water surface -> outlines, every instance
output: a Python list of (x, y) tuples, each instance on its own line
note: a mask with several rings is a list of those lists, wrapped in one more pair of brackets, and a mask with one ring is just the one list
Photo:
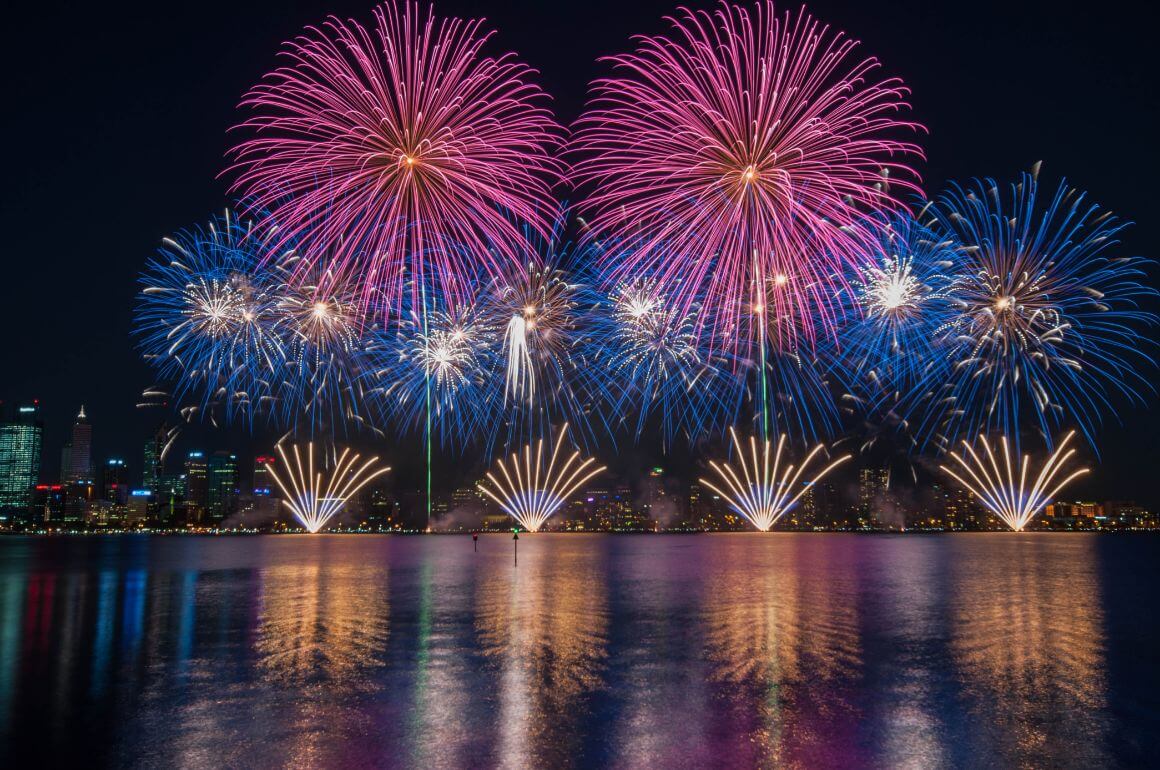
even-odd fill
[(468, 537), (349, 536), (0, 538), (0, 765), (182, 767), (879, 767), (1140, 766), (1160, 755), (1160, 668), (1156, 655), (1160, 538), (1073, 534), (886, 535), (754, 534), (681, 536), (537, 535), (521, 537), (516, 567), (509, 536), (483, 535), (476, 554)]

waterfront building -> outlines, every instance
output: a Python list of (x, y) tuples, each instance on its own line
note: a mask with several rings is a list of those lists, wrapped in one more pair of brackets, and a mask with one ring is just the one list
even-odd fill
[(69, 482), (62, 485), (65, 493), (65, 502), (62, 523), (66, 526), (72, 528), (78, 527), (86, 521), (89, 507), (96, 498), (94, 482), (86, 479)]
[(116, 505), (125, 505), (131, 488), (128, 481), (128, 470), (124, 460), (117, 458), (110, 458), (105, 464), (102, 474), (100, 489), (100, 497)]
[(1122, 529), (1155, 529), (1160, 525), (1156, 516), (1148, 510), (1134, 501), (1108, 501), (1103, 504), (1103, 512), (1107, 526)]
[(943, 521), (947, 530), (964, 530), (973, 531), (1006, 528), (1006, 526), (998, 523), (996, 519), (985, 510), (973, 493), (957, 484), (948, 486), (943, 495)]
[(63, 481), (69, 474), (71, 470), (72, 456), (72, 449), (70, 440), (65, 443), (61, 448), (59, 464), (59, 470), (57, 478)]
[(206, 518), (209, 496), (209, 486), (208, 465), (203, 451), (190, 451), (187, 456), (185, 464), (184, 485), (184, 495), (185, 519), (187, 524), (196, 525), (202, 524)]
[(71, 438), (62, 454), (62, 462), (61, 481), (66, 484), (92, 480), (92, 465), (91, 460), (92, 438), (92, 429), (82, 405), (75, 419), (72, 429)]
[(858, 527), (864, 528), (877, 526), (881, 518), (880, 514), (884, 508), (893, 508), (893, 504), (890, 498), (890, 472), (888, 468), (860, 468), (858, 474)]
[(1047, 505), (1044, 511), (1043, 522), (1052, 528), (1063, 529), (1095, 529), (1098, 521), (1105, 520), (1103, 505), (1097, 502), (1085, 501), (1056, 501)]
[(135, 489), (130, 492), (128, 505), (126, 507), (124, 526), (128, 528), (142, 526), (148, 521), (152, 500), (152, 493), (147, 489)]
[(273, 495), (275, 484), (270, 471), (270, 466), (276, 463), (276, 458), (271, 455), (259, 455), (255, 457), (252, 475), (252, 483), (251, 490), (254, 497), (269, 497)]
[(364, 490), (364, 525), (368, 528), (377, 530), (394, 529), (399, 527), (396, 504), (391, 491), (390, 483), (384, 476), (372, 483)]
[(207, 478), (206, 509), (211, 522), (218, 523), (231, 513), (239, 492), (239, 479), (236, 455), (226, 451), (218, 451), (209, 457), (207, 465)]
[(7, 416), (0, 414), (0, 521), (26, 516), (32, 503), (33, 489), (39, 480), (43, 434), (43, 424), (40, 418), (38, 402), (32, 404), (14, 405), (12, 413)]
[(59, 526), (63, 524), (65, 517), (65, 509), (68, 498), (67, 491), (63, 485), (57, 484), (38, 484), (33, 489), (30, 509), (29, 522), (37, 527), (48, 526)]
[(142, 486), (154, 494), (160, 493), (164, 474), (164, 460), (168, 439), (168, 431), (167, 426), (163, 421), (153, 436), (146, 441), (143, 454), (142, 479)]

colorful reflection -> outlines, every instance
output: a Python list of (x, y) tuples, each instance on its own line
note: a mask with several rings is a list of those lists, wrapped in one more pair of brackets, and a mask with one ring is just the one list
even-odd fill
[(852, 695), (861, 664), (855, 565), (839, 542), (806, 535), (780, 535), (767, 539), (748, 533), (731, 536), (707, 566), (703, 622), (706, 629), (705, 649), (712, 666), (708, 673), (717, 704), (714, 715), (718, 735), (728, 736), (728, 748), (741, 764), (809, 767), (847, 765), (862, 760), (855, 729), (862, 715)]
[(578, 535), (573, 543), (556, 536), (524, 537), (518, 567), (497, 559), (487, 561), (475, 586), (476, 643), (489, 673), (494, 671), (497, 741), (493, 751), (499, 764), (512, 767), (556, 766), (577, 755), (583, 734), (569, 729), (584, 712), (584, 698), (601, 689), (607, 656), (608, 612), (605, 565), (600, 549), (584, 548), (593, 538)]
[(1076, 766), (1097, 767), (1110, 765), (1105, 737), (1109, 727), (1106, 693), (1106, 638), (1095, 538), (1069, 535), (996, 537), (967, 535), (955, 539), (950, 563), (953, 567), (950, 656), (968, 701), (970, 723), (979, 745), (975, 757), (981, 764), (1051, 767)]
[(775, 533), (710, 536), (535, 535), (522, 538), (516, 567), (510, 536), (484, 535), (475, 552), (469, 538), (320, 537), (0, 540), (0, 756), (24, 759), (3, 766), (582, 767), (820, 766), (925, 768), (973, 765), (1074, 767), (1146, 765), (1160, 750), (1151, 704), (1160, 686), (1160, 666), (1147, 654), (1160, 634), (1160, 604), (1149, 589), (1160, 577), (1149, 539), (1047, 534), (870, 537)]

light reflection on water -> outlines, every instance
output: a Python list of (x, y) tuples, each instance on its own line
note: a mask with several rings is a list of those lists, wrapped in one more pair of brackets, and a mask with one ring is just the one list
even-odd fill
[(1158, 629), (1155, 581), (1154, 538), (1045, 535), (870, 536), (747, 534), (711, 536), (525, 535), (515, 567), (509, 537), (482, 536), (477, 554), (466, 537), (345, 537), (0, 539), (0, 757), (5, 767), (32, 763), (201, 767), (368, 766), (395, 767), (803, 767), (1122, 766), (1145, 764), (1160, 750), (1155, 699), (1160, 673), (1150, 654)]
[(951, 654), (977, 729), (991, 731), (994, 763), (1009, 765), (1021, 764), (1033, 757), (1037, 766), (1079, 765), (1093, 768), (1104, 763), (1108, 724), (1105, 675), (1106, 635), (1096, 558), (1089, 541), (1072, 538), (1056, 543), (1032, 536), (1016, 536), (991, 545), (990, 549), (965, 549), (955, 561)]

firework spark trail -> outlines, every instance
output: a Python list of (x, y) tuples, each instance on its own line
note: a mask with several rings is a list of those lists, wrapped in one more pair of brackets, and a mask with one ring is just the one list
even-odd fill
[[(898, 120), (894, 115), (907, 109), (907, 89), (897, 79), (872, 80), (876, 59), (851, 59), (856, 42), (820, 24), (804, 12), (778, 15), (770, 2), (760, 2), (750, 8), (722, 4), (715, 13), (682, 9), (680, 18), (672, 18), (673, 37), (641, 37), (636, 52), (609, 58), (618, 74), (594, 82), (594, 99), (578, 122), (571, 152), (577, 155), (572, 182), (594, 188), (581, 207), (588, 219), (588, 240), (616, 236), (626, 247), (611, 249), (601, 260), (613, 282), (653, 274), (669, 292), (680, 314), (701, 303), (700, 328), (718, 330), (713, 343), (737, 350), (751, 347), (763, 331), (746, 316), (772, 282), (787, 289), (774, 295), (763, 317), (770, 323), (797, 318), (797, 331), (811, 344), (819, 335), (814, 318), (829, 332), (833, 316), (818, 310), (828, 308), (846, 267), (871, 237), (863, 211), (898, 207), (888, 185), (915, 192), (917, 176), (905, 162), (922, 154), (916, 145), (891, 138), (901, 130), (922, 130), (919, 125)], [(796, 345), (797, 339), (779, 339), (770, 331), (771, 342)]]
[(580, 461), (580, 451), (575, 451), (560, 465), (559, 456), (569, 425), (564, 423), (553, 446), (550, 457), (545, 458), (543, 438), (536, 441), (533, 458), (533, 444), (525, 445), (521, 459), (520, 452), (513, 453), (508, 461), (498, 460), (497, 467), (503, 479), (489, 471), (486, 478), (490, 485), (481, 482), (477, 485), (479, 490), (495, 502), (529, 532), (537, 532), (551, 515), (555, 513), (580, 486), (605, 470), (605, 466), (593, 468), (595, 462), (591, 457)]
[(1066, 447), (1076, 433), (1072, 430), (1062, 440), (1037, 475), (1032, 485), (1028, 487), (1029, 456), (1025, 454), (1017, 471), (1013, 462), (1006, 435), (1001, 438), (1002, 465), (998, 460), (991, 446), (983, 435), (978, 438), (986, 457), (981, 456), (966, 440), (961, 441), (971, 462), (958, 455), (952, 455), (970, 480), (945, 465), (940, 465), (941, 469), (961, 484), (1014, 531), (1022, 531), (1038, 512), (1051, 501), (1068, 483), (1089, 472), (1088, 468), (1079, 469), (1059, 481), (1055, 481), (1076, 451)]
[(213, 423), (243, 421), (252, 428), (258, 419), (286, 429), (333, 430), (353, 425), (374, 429), (366, 414), (363, 387), (367, 349), (378, 328), (358, 312), (356, 295), (322, 272), (301, 269), (302, 259), (293, 249), (272, 256), (270, 234), (228, 212), (203, 228), (193, 228), (166, 239), (140, 278), (143, 287), (134, 318), (144, 357), (157, 370), (187, 422), (202, 418)]
[(366, 352), (373, 328), (359, 312), (357, 295), (348, 288), (332, 280), (331, 276), (311, 270), (302, 273), (297, 256), (272, 267), (280, 277), (278, 309), (282, 316), (282, 333), (286, 353), (278, 402), (281, 424), (292, 426), (305, 421), (310, 430), (360, 421), (366, 399), (362, 379)]
[(513, 315), (507, 325), (504, 337), (504, 357), (507, 361), (504, 392), (505, 399), (533, 401), (535, 392), (535, 371), (528, 343), (530, 321), (525, 316), (524, 311)]
[(309, 442), (307, 449), (307, 459), (304, 467), (298, 445), (292, 446), (294, 461), (292, 465), (281, 443), (276, 448), (285, 467), (286, 482), (271, 463), (267, 467), (271, 476), (286, 496), (283, 502), (310, 533), (317, 533), (340, 511), (346, 502), (372, 480), (391, 470), (388, 466), (371, 470), (378, 462), (378, 457), (372, 457), (360, 466), (358, 462), (360, 455), (347, 448), (336, 458), (333, 467), (315, 471), (314, 444)]
[(799, 467), (789, 464), (782, 470), (781, 463), (786, 441), (784, 433), (778, 438), (776, 453), (771, 457), (771, 441), (765, 439), (759, 455), (757, 438), (750, 436), (748, 456), (735, 431), (731, 427), (730, 432), (738, 457), (739, 474), (731, 465), (710, 461), (710, 465), (721, 478), (725, 490), (705, 478), (699, 482), (727, 500), (734, 509), (762, 532), (769, 531), (781, 516), (791, 509), (804, 494), (824, 476), (852, 456), (845, 455), (832, 462), (805, 482), (801, 481), (812, 459), (825, 448), (820, 443), (809, 453)]
[(592, 418), (601, 419), (586, 403), (586, 387), (598, 374), (583, 366), (581, 356), (589, 311), (596, 301), (591, 286), (571, 279), (571, 273), (585, 263), (588, 252), (577, 252), (570, 244), (557, 241), (564, 220), (558, 219), (552, 240), (529, 236), (537, 250), (529, 254), (521, 270), (509, 270), (485, 281), (478, 291), (476, 312), (487, 332), (486, 342), (495, 348), (486, 355), (491, 369), (484, 375), (489, 387), (480, 406), (502, 412), (500, 418), (487, 427), (486, 443), (490, 446), (499, 438), (506, 443), (526, 443), (532, 436), (550, 433), (552, 423), (570, 422), (583, 443), (592, 439)]
[(577, 322), (578, 285), (570, 282), (564, 266), (545, 263), (538, 256), (520, 272), (510, 271), (492, 280), (482, 300), (482, 312), (497, 329), (502, 329), (503, 355), (506, 364), (504, 398), (533, 405), (538, 381), (549, 379), (549, 372), (554, 369), (562, 371), (567, 364), (575, 338)]
[(253, 111), (242, 126), (252, 134), (232, 149), (235, 190), (280, 226), (280, 239), (298, 244), (306, 254), (329, 253), (327, 268), (337, 280), (355, 283), (362, 308), (392, 315), (408, 283), (416, 294), (427, 285), (459, 302), (470, 300), (470, 279), (481, 269), (490, 275), (519, 264), (526, 245), (525, 231), (514, 224), (517, 220), (546, 236), (555, 210), (550, 190), (562, 167), (551, 155), (563, 133), (544, 105), (548, 97), (533, 81), (534, 71), (509, 54), (490, 58), (482, 52), (491, 35), (479, 20), (441, 19), (415, 2), (386, 3), (374, 9), (374, 29), (332, 16), (319, 27), (310, 27), (282, 50), (289, 64), (274, 71), (248, 92), (241, 103)]

